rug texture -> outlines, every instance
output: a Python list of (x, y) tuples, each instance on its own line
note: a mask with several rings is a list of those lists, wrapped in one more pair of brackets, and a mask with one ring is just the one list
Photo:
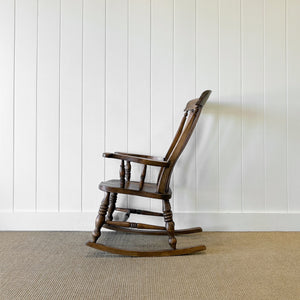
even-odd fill
[[(205, 244), (208, 250), (194, 255), (157, 258), (140, 258), (124, 257), (106, 253), (84, 246), (90, 238), (90, 232), (0, 232), (0, 299), (154, 299), (256, 299), (288, 299), (295, 300), (300, 299), (300, 232), (206, 232), (183, 236), (178, 236), (178, 247), (183, 247), (200, 244)], [(108, 232), (103, 232), (100, 241), (108, 245), (130, 249), (168, 249), (167, 236), (147, 236)]]

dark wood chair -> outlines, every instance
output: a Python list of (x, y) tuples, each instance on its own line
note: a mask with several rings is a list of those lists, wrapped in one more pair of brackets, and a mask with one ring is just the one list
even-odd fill
[[(100, 183), (99, 189), (106, 193), (100, 207), (95, 223), (95, 228), (92, 234), (93, 240), (87, 243), (87, 245), (96, 249), (122, 255), (137, 256), (163, 256), (187, 254), (207, 249), (204, 245), (181, 249), (176, 249), (176, 241), (175, 234), (182, 234), (200, 232), (203, 230), (199, 227), (181, 230), (175, 230), (173, 218), (170, 203), (172, 192), (169, 186), (173, 169), (178, 159), (188, 142), (199, 118), (202, 108), (212, 92), (208, 90), (203, 92), (199, 99), (190, 100), (187, 104), (179, 128), (165, 157), (161, 158), (152, 156), (119, 152), (102, 154), (106, 158), (118, 159), (121, 161), (120, 170), (120, 179), (110, 180)], [(171, 250), (149, 251), (133, 251), (106, 246), (102, 244), (96, 243), (101, 234), (101, 227), (109, 229), (134, 233), (153, 234), (163, 234), (167, 235)], [(150, 198), (158, 199), (162, 201), (162, 213), (128, 208), (124, 208), (116, 207), (117, 194), (126, 194)], [(139, 214), (163, 217), (166, 227), (146, 224), (127, 222), (130, 214)], [(160, 167), (160, 171), (156, 183), (150, 183), (144, 182), (148, 166)], [(131, 163), (143, 164), (143, 169), (139, 182), (130, 180), (131, 176)], [(127, 218), (123, 221), (117, 221), (113, 220), (113, 213), (115, 210), (125, 212)]]

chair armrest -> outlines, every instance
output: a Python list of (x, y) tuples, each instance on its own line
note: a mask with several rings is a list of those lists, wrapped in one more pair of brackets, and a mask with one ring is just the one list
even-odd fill
[(116, 153), (103, 153), (103, 157), (107, 158), (111, 158), (129, 161), (146, 165), (156, 166), (163, 167), (169, 167), (170, 163), (166, 161), (155, 159), (145, 158), (141, 156), (137, 156), (126, 154), (120, 153), (114, 152)]
[(154, 156), (139, 154), (132, 153), (118, 152), (114, 152), (115, 154), (119, 154), (132, 156), (137, 157), (149, 159), (160, 161), (165, 161), (163, 157)]

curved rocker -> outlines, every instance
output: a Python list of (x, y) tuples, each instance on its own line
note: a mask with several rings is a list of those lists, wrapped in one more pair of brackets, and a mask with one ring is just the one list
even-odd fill
[(201, 251), (206, 250), (206, 247), (203, 245), (187, 248), (171, 250), (149, 251), (136, 251), (123, 249), (112, 247), (106, 246), (102, 244), (90, 242), (87, 242), (86, 245), (95, 249), (111, 253), (116, 254), (127, 256), (140, 257), (157, 257), (170, 256), (174, 256), (190, 254)]
[[(183, 117), (176, 134), (164, 158), (153, 156), (120, 152), (108, 153), (103, 153), (103, 157), (121, 160), (120, 169), (120, 178), (118, 179), (105, 181), (100, 183), (99, 189), (105, 192), (105, 196), (101, 204), (95, 223), (95, 228), (92, 234), (93, 238), (93, 242), (88, 242), (86, 245), (96, 249), (116, 254), (131, 256), (168, 256), (190, 254), (195, 252), (202, 251), (207, 248), (203, 245), (181, 249), (176, 249), (176, 241), (175, 234), (188, 234), (202, 231), (202, 228), (198, 227), (180, 230), (176, 230), (170, 203), (172, 192), (169, 186), (173, 169), (179, 157), (186, 146), (191, 136), (196, 125), (203, 107), (212, 92), (208, 90), (203, 92), (199, 99), (195, 99), (188, 102), (185, 108)], [(102, 227), (118, 231), (155, 235), (168, 235), (168, 240), (169, 244), (172, 249), (168, 250), (152, 251), (135, 251), (115, 248), (96, 243), (101, 234)], [(116, 207), (117, 194), (124, 194), (156, 199), (162, 202), (162, 213), (155, 212), (130, 208), (122, 208)], [(165, 226), (157, 226), (148, 224), (127, 222), (131, 214), (139, 214), (164, 218)], [(145, 181), (147, 166), (159, 167), (160, 169), (156, 183), (149, 183)], [(140, 181), (131, 181), (131, 163), (143, 164), (143, 170), (140, 176)], [(122, 222), (113, 220), (113, 214), (115, 210), (125, 212), (125, 218)]]

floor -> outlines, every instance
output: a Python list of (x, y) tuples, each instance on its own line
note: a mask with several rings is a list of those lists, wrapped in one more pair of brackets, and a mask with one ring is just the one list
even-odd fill
[[(90, 232), (0, 232), (0, 299), (150, 299), (300, 299), (300, 232), (206, 232), (178, 237), (178, 246), (182, 247), (197, 244), (206, 244), (207, 250), (198, 254), (178, 257), (152, 258), (138, 258), (126, 257), (105, 253), (85, 246), (85, 242), (90, 239)], [(168, 244), (165, 236), (149, 236), (104, 232), (99, 240), (103, 243), (120, 247), (146, 249), (167, 248)]]

